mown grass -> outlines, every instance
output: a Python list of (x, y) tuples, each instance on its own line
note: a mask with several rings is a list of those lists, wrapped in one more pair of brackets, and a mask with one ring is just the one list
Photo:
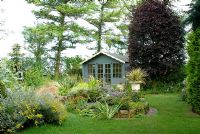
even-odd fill
[(32, 128), (19, 132), (22, 134), (196, 134), (200, 133), (200, 116), (197, 115), (191, 112), (189, 105), (181, 101), (179, 94), (165, 94), (163, 95), (147, 95), (146, 97), (150, 104), (150, 106), (156, 108), (158, 111), (158, 113), (152, 116), (141, 116), (136, 118), (125, 120), (99, 120), (87, 118), (80, 117), (76, 115), (70, 114), (66, 120), (61, 126), (51, 125), (44, 125), (36, 128)]

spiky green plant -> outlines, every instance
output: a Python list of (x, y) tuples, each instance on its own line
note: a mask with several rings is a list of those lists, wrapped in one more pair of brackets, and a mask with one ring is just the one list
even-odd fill
[(105, 103), (97, 102), (96, 109), (97, 107), (97, 111), (98, 111), (96, 116), (101, 119), (109, 119), (113, 118), (113, 117), (118, 111), (120, 107), (120, 105), (110, 106), (109, 107), (108, 103), (104, 102)]
[(134, 69), (129, 73), (127, 77), (130, 82), (134, 82), (145, 83), (145, 77), (147, 77), (147, 73), (143, 70), (141, 68), (138, 68)]

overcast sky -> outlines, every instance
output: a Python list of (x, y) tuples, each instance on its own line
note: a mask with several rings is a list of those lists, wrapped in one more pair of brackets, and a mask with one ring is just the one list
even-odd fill
[[(34, 16), (31, 11), (35, 7), (32, 5), (30, 5), (25, 2), (25, 0), (4, 0), (4, 2), (1, 2), (0, 5), (0, 10), (3, 10), (3, 13), (0, 13), (0, 20), (5, 20), (4, 30), (5, 29), (6, 29), (7, 35), (4, 35), (3, 39), (0, 39), (0, 57), (4, 57), (8, 55), (8, 54), (11, 50), (11, 46), (16, 43), (18, 43), (22, 45), (24, 44), (23, 36), (21, 32), (22, 32), (24, 26), (33, 26), (36, 21), (35, 17)], [(74, 50), (69, 50), (66, 52), (68, 56), (80, 55), (84, 56), (86, 55), (90, 56), (93, 52), (87, 50), (84, 46), (81, 46)], [(178, 10), (186, 10), (189, 8), (184, 5), (190, 4), (191, 0), (179, 0), (176, 5)]]

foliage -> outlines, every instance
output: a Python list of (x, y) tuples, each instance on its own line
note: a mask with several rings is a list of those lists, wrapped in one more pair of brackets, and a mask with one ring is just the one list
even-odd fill
[(96, 109), (97, 107), (97, 116), (96, 114), (97, 118), (104, 119), (111, 119), (118, 111), (120, 107), (120, 105), (109, 106), (106, 102), (103, 103), (97, 102)]
[(142, 68), (138, 68), (134, 69), (129, 73), (127, 77), (129, 81), (134, 82), (146, 83), (145, 82), (145, 77), (147, 77), (147, 76), (146, 72), (141, 69)]
[(21, 52), (21, 48), (20, 44), (14, 44), (12, 47), (12, 51), (13, 52), (9, 53), (10, 59), (12, 66), (11, 64), (12, 68), (12, 70), (15, 74), (16, 73), (19, 71), (23, 71), (21, 70), (22, 68), (22, 64), (23, 54)]
[(0, 62), (0, 81), (1, 81), (5, 84), (6, 88), (13, 88), (18, 87), (18, 83), (17, 78), (10, 69), (9, 67), (9, 63), (8, 65), (9, 61), (6, 59), (2, 59)]
[(117, 105), (121, 104), (121, 99), (123, 99), (117, 96), (107, 96), (103, 97), (102, 95), (102, 98), (98, 101), (102, 103), (105, 102), (110, 106)]
[(48, 124), (41, 127), (33, 128), (28, 129), (21, 132), (20, 134), (37, 134), (35, 133), (44, 134), (48, 134), (52, 133), (59, 134), (67, 133), (68, 134), (75, 134), (73, 133), (82, 134), (87, 134), (91, 133), (100, 134), (127, 134), (131, 133), (140, 134), (160, 134), (158, 133), (167, 134), (198, 134), (200, 131), (199, 123), (200, 125), (200, 120), (198, 115), (192, 113), (189, 106), (181, 101), (180, 100), (180, 94), (157, 94), (155, 95), (147, 95), (146, 97), (150, 105), (159, 111), (153, 115), (141, 116), (144, 118), (125, 119), (103, 120), (97, 120), (80, 117), (79, 115), (69, 114), (68, 119), (60, 126), (48, 125)]
[(69, 75), (77, 75), (81, 76), (82, 75), (81, 64), (82, 60), (83, 62), (83, 58), (79, 56), (74, 56), (76, 57), (67, 57), (63, 58), (64, 64), (64, 68), (65, 72)]
[(86, 84), (86, 82), (82, 82), (75, 86), (76, 87), (71, 88), (69, 92), (68, 93), (69, 96), (81, 96), (88, 97), (88, 100), (90, 97), (90, 101), (95, 101), (93, 100), (97, 98), (96, 97), (100, 96), (102, 91), (100, 89), (100, 81), (95, 79), (92, 76)]
[(184, 31), (181, 25), (180, 18), (171, 10), (169, 6), (158, 0), (145, 0), (134, 9), (132, 13), (131, 23), (129, 27), (129, 56), (130, 64), (131, 68), (135, 68), (139, 67), (145, 70), (152, 79), (154, 79), (157, 77), (163, 76), (168, 74), (179, 69), (183, 65), (184, 59)]
[(43, 70), (39, 67), (35, 66), (36, 67), (33, 67), (29, 69), (25, 72), (24, 81), (25, 85), (29, 87), (36, 87), (41, 85), (45, 82), (45, 78)]
[(135, 92), (133, 91), (131, 95), (131, 100), (134, 102), (139, 102), (142, 95), (140, 92)]
[(54, 42), (51, 48), (55, 55), (54, 55), (53, 59), (55, 63), (54, 66), (54, 75), (57, 80), (60, 77), (61, 65), (61, 60), (62, 56), (61, 53), (65, 50), (69, 48), (74, 48), (77, 43), (81, 43), (85, 42), (85, 38), (81, 38), (81, 37), (89, 34), (85, 28), (77, 24), (77, 18), (81, 18), (91, 7), (90, 2), (76, 1), (55, 0), (26, 0), (28, 3), (33, 4), (40, 7), (33, 11), (35, 16), (36, 16), (45, 27), (46, 28), (42, 30), (45, 36), (50, 35), (51, 35), (52, 39), (50, 43)]
[(67, 111), (72, 112), (78, 113), (83, 110), (86, 109), (87, 109), (87, 98), (86, 98), (82, 96), (75, 96), (77, 97), (73, 97), (69, 99), (68, 99), (66, 103)]
[(184, 83), (186, 75), (185, 71), (185, 67), (184, 66), (182, 67), (178, 70), (174, 71), (167, 75), (163, 76), (160, 77), (153, 80), (147, 79), (146, 85), (143, 86), (142, 90), (146, 92), (144, 93), (151, 93), (155, 94), (162, 93), (174, 93), (181, 92), (181, 91), (184, 87), (185, 86)]
[(48, 96), (39, 96), (35, 94), (36, 93), (29, 91), (18, 90), (14, 91), (8, 92), (7, 97), (5, 98), (0, 97), (0, 121), (1, 119), (0, 126), (0, 132), (13, 132), (20, 129), (34, 125), (39, 125), (45, 122), (48, 123), (55, 123), (59, 124), (63, 122), (64, 119), (66, 114), (64, 106), (59, 102), (52, 97)]
[(47, 96), (43, 96), (40, 98), (42, 98), (44, 102), (40, 104), (40, 108), (39, 111), (43, 116), (45, 122), (50, 123), (56, 123), (61, 124), (64, 120), (66, 116), (66, 110), (63, 104), (57, 100), (55, 99), (52, 100), (52, 97)]
[(67, 95), (71, 88), (75, 87), (80, 81), (81, 83), (81, 77), (76, 75), (66, 75), (68, 76), (64, 76), (58, 81), (61, 86), (59, 89), (59, 94), (63, 96), (66, 95)]
[[(102, 1), (93, 1), (94, 6), (90, 11), (90, 12), (86, 14), (85, 20), (87, 20), (90, 24), (94, 26), (96, 28), (91, 29), (91, 34), (89, 34), (89, 38), (91, 42), (94, 41), (97, 43), (95, 47), (92, 47), (88, 46), (92, 49), (94, 49), (98, 52), (102, 50), (104, 48), (103, 43), (106, 43), (107, 47), (112, 47), (117, 48), (118, 52), (121, 49), (126, 49), (127, 47), (127, 39), (128, 31), (127, 20), (125, 15), (126, 9), (123, 3), (119, 0), (111, 0), (113, 1), (108, 0), (104, 0)], [(113, 31), (117, 30), (120, 32), (115, 32)], [(109, 25), (113, 25), (110, 28)]]
[(143, 92), (148, 94), (148, 93), (153, 94), (168, 93), (180, 93), (181, 91), (184, 87), (183, 82), (175, 83), (172, 82), (168, 83), (161, 81), (152, 81), (151, 83), (143, 87), (142, 90)]
[(199, 82), (200, 76), (200, 41), (200, 29), (195, 30), (197, 31), (191, 33), (188, 38), (188, 40), (187, 51), (189, 56), (189, 60), (187, 64), (186, 70), (187, 72), (186, 87), (188, 94), (188, 101), (191, 103), (193, 111), (199, 114), (200, 114), (200, 90), (199, 85), (200, 87), (200, 80)]
[(149, 104), (146, 102), (131, 102), (129, 103), (130, 109), (132, 109), (134, 111), (134, 115), (141, 114), (146, 114), (149, 110)]
[(8, 96), (6, 94), (6, 89), (5, 85), (1, 80), (0, 82), (0, 96), (4, 97)]
[(190, 9), (187, 13), (189, 14), (187, 18), (184, 20), (184, 24), (186, 25), (188, 24), (192, 24), (192, 28), (194, 31), (200, 27), (200, 18), (199, 20), (200, 16), (200, 1), (198, 0), (192, 0), (191, 4), (190, 5)]
[(44, 59), (44, 57), (47, 57), (47, 50), (46, 46), (52, 39), (51, 35), (47, 34), (47, 35), (43, 32), (46, 30), (46, 26), (44, 25), (38, 25), (34, 27), (25, 27), (23, 33), (25, 41), (25, 42), (29, 44), (30, 45), (26, 46), (26, 49), (34, 55), (34, 60), (36, 61), (33, 61), (39, 64), (43, 64), (42, 59)]

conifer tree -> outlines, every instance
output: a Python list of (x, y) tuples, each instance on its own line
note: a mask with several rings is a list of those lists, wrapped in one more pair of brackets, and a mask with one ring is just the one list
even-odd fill
[(46, 25), (46, 30), (47, 34), (49, 34), (53, 37), (52, 44), (56, 44), (52, 46), (52, 50), (55, 54), (54, 59), (55, 63), (54, 68), (54, 73), (56, 79), (60, 76), (60, 71), (62, 52), (68, 48), (74, 48), (77, 43), (83, 42), (85, 41), (80, 39), (81, 35), (85, 35), (90, 34), (82, 27), (81, 27), (76, 23), (77, 19), (84, 15), (91, 7), (90, 2), (73, 1), (69, 0), (26, 0), (27, 2), (32, 3), (39, 7), (39, 9), (34, 11), (35, 16), (42, 21), (43, 24)]

